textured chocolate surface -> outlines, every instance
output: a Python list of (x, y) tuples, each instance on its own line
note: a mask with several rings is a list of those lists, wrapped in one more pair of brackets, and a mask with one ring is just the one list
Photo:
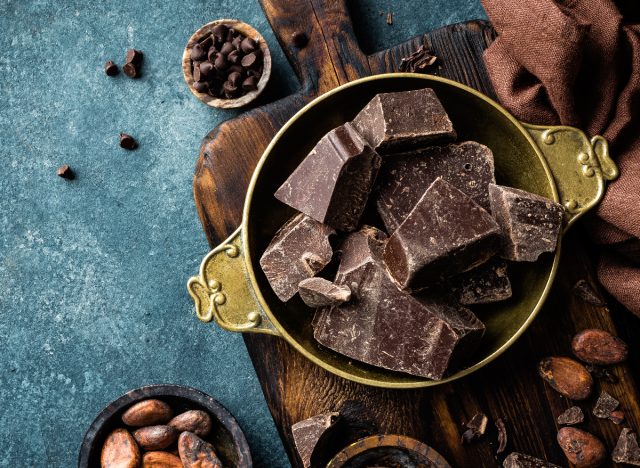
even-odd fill
[(339, 305), (350, 300), (351, 296), (351, 291), (349, 287), (345, 285), (337, 285), (323, 278), (315, 277), (303, 280), (299, 284), (299, 293), (301, 298), (306, 305), (314, 308), (318, 307)]
[(390, 93), (382, 93), (375, 96), (354, 119), (352, 123), (370, 145), (381, 154), (385, 154), (418, 147), (436, 141), (453, 141), (456, 137), (453, 125), (446, 112), (433, 90), (429, 88), (416, 90)]
[(495, 256), (481, 265), (467, 272), (461, 274), (451, 279), (449, 283), (460, 304), (465, 305), (482, 304), (496, 302), (508, 299), (512, 296), (512, 292), (511, 283), (507, 274), (507, 265), (506, 261)]
[(556, 465), (535, 457), (521, 453), (513, 452), (506, 457), (503, 463), (503, 468), (560, 468), (560, 466)]
[(390, 237), (385, 248), (384, 261), (391, 275), (400, 288), (407, 291), (416, 290), (432, 285), (438, 281), (472, 269), (488, 260), (500, 248), (501, 234), (500, 228), (489, 213), (452, 185), (441, 178), (437, 178), (428, 188), (412, 211)]
[(289, 220), (276, 234), (260, 259), (260, 264), (273, 290), (280, 300), (287, 301), (293, 297), (298, 291), (298, 285), (302, 280), (312, 277), (326, 266), (331, 260), (333, 251), (329, 241), (329, 236), (336, 233), (333, 229), (314, 220), (303, 214), (298, 214)]
[(584, 414), (581, 408), (577, 406), (574, 406), (569, 408), (557, 417), (557, 423), (563, 425), (573, 425), (581, 423), (584, 421)]
[(292, 435), (294, 440), (294, 444), (302, 462), (304, 467), (307, 468), (311, 466), (311, 458), (314, 450), (320, 439), (334, 424), (339, 417), (339, 413), (335, 412), (331, 412), (314, 416), (308, 419), (295, 423), (292, 427)]
[(381, 161), (380, 156), (373, 150), (350, 124), (347, 123), (329, 132), (320, 140), (309, 154), (275, 193), (277, 199), (316, 220), (343, 231), (351, 231), (356, 229), (377, 175)]
[(504, 237), (503, 246), (499, 254), (504, 258), (516, 261), (536, 261), (541, 253), (552, 252), (556, 249), (563, 221), (564, 209), (561, 205), (549, 199), (518, 189), (492, 184), (488, 187), (492, 214), (500, 225), (503, 231)]
[(618, 400), (605, 391), (602, 391), (593, 409), (593, 414), (599, 418), (606, 419), (610, 417), (612, 412), (616, 410), (620, 404)]
[(381, 257), (383, 234), (373, 228), (351, 234), (345, 243), (343, 257), (336, 279), (336, 283), (349, 285), (352, 290), (352, 301), (340, 306), (319, 309), (314, 318), (314, 336), (323, 345), (349, 357), (379, 367), (434, 379), (442, 378), (449, 365), (457, 363), (473, 352), (484, 332), (484, 326), (469, 309), (449, 304), (438, 298), (425, 296), (415, 297), (402, 292), (396, 288), (384, 267)]
[(612, 454), (613, 461), (617, 463), (624, 463), (636, 466), (640, 466), (640, 447), (638, 443), (637, 436), (630, 428), (624, 428), (621, 433), (615, 448)]
[(404, 220), (419, 200), (425, 190), (437, 177), (441, 177), (467, 195), (486, 210), (490, 209), (488, 187), (490, 183), (495, 183), (493, 154), (489, 148), (477, 142), (465, 142), (443, 146), (434, 146), (396, 155), (384, 159), (377, 182), (378, 189), (374, 194), (376, 206), (388, 232), (392, 233)]

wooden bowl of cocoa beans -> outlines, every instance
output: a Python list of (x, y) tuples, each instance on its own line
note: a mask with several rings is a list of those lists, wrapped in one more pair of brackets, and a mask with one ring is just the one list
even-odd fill
[(78, 463), (79, 468), (122, 466), (138, 467), (153, 466), (187, 467), (198, 466), (205, 460), (209, 462), (208, 466), (228, 466), (249, 468), (253, 466), (249, 446), (242, 430), (232, 414), (212, 397), (194, 388), (169, 384), (144, 386), (130, 391), (112, 402), (101, 411), (87, 431), (81, 446)]

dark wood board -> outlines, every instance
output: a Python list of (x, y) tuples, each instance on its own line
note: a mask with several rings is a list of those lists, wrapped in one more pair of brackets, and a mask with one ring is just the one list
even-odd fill
[[(272, 336), (246, 334), (244, 338), (268, 404), (293, 465), (299, 464), (293, 449), (290, 427), (293, 423), (321, 412), (338, 409), (348, 399), (362, 403), (382, 432), (405, 434), (427, 442), (457, 467), (496, 467), (502, 457), (496, 458), (491, 436), (471, 446), (460, 445), (461, 425), (478, 411), (484, 411), (493, 420), (503, 417), (509, 434), (509, 443), (505, 454), (515, 450), (535, 455), (566, 466), (566, 461), (556, 441), (556, 416), (570, 406), (570, 402), (545, 385), (537, 375), (536, 365), (540, 358), (550, 355), (569, 355), (571, 336), (579, 329), (599, 327), (618, 333), (631, 344), (631, 357), (628, 364), (614, 369), (621, 382), (602, 385), (621, 401), (631, 427), (640, 429), (640, 400), (635, 381), (640, 361), (640, 322), (619, 306), (597, 307), (585, 303), (570, 293), (576, 280), (585, 278), (595, 284), (582, 234), (578, 225), (565, 240), (563, 258), (555, 286), (542, 312), (527, 332), (507, 353), (490, 365), (467, 378), (431, 389), (402, 391), (372, 388), (353, 383), (332, 375), (305, 359), (283, 340)], [(441, 28), (384, 51), (368, 56), (362, 53), (355, 37), (344, 0), (262, 0), (261, 4), (278, 39), (301, 82), (301, 89), (295, 94), (251, 110), (216, 127), (203, 141), (194, 178), (194, 196), (204, 230), (212, 248), (239, 226), (247, 186), (254, 167), (273, 135), (301, 107), (315, 97), (339, 85), (363, 76), (397, 70), (401, 59), (411, 53), (424, 41), (441, 60), (431, 72), (466, 84), (494, 97), (494, 93), (482, 62), (482, 52), (495, 37), (491, 24), (483, 21), (473, 21)], [(588, 417), (583, 427), (602, 437), (609, 449), (613, 449), (621, 428), (608, 421)], [(310, 37), (309, 45), (299, 52), (289, 40), (294, 31), (305, 31)], [(594, 401), (590, 400), (581, 406), (589, 414)]]

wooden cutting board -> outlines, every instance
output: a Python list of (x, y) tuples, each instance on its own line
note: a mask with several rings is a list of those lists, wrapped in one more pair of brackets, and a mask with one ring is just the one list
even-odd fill
[[(442, 454), (455, 467), (495, 467), (509, 451), (522, 451), (565, 466), (566, 461), (556, 441), (557, 425), (554, 419), (572, 403), (544, 384), (537, 374), (536, 365), (541, 358), (550, 355), (569, 355), (571, 338), (577, 330), (593, 327), (616, 331), (632, 345), (632, 356), (627, 365), (612, 370), (620, 380), (618, 384), (602, 383), (602, 387), (619, 399), (631, 426), (640, 430), (639, 396), (634, 379), (638, 371), (640, 351), (632, 338), (640, 336), (639, 321), (617, 306), (597, 307), (586, 303), (571, 293), (572, 286), (581, 278), (595, 285), (579, 226), (564, 241), (563, 261), (553, 290), (542, 312), (528, 331), (508, 352), (489, 366), (467, 378), (431, 389), (417, 390), (386, 390), (362, 386), (332, 375), (307, 360), (281, 339), (266, 335), (245, 335), (244, 339), (270, 409), (293, 465), (300, 466), (294, 451), (290, 428), (293, 423), (316, 414), (337, 409), (348, 399), (360, 402), (382, 432), (405, 434), (426, 442)], [(461, 82), (494, 98), (494, 93), (482, 61), (482, 52), (496, 36), (491, 25), (483, 20), (449, 26), (430, 32), (384, 51), (368, 56), (359, 49), (344, 0), (261, 0), (262, 7), (279, 41), (301, 82), (301, 89), (295, 94), (251, 110), (216, 127), (203, 141), (194, 177), (194, 196), (202, 224), (210, 245), (214, 247), (235, 230), (240, 223), (244, 198), (251, 174), (264, 149), (281, 126), (300, 108), (315, 97), (343, 83), (372, 74), (397, 71), (401, 60), (424, 42), (439, 58), (439, 65), (431, 69), (431, 73)], [(503, 418), (510, 438), (506, 452), (495, 458), (495, 433), (470, 446), (460, 445), (463, 421), (467, 421), (478, 411), (484, 411), (492, 420)], [(587, 421), (582, 427), (600, 436), (611, 451), (622, 427), (590, 415), (597, 391), (593, 398), (581, 405), (587, 414)], [(310, 39), (308, 46), (300, 51), (293, 46), (291, 36), (294, 31), (305, 31)]]

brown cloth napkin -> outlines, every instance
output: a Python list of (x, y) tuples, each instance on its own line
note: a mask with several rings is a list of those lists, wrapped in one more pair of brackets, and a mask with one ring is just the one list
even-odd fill
[(636, 315), (640, 313), (640, 23), (628, 24), (612, 0), (578, 0), (561, 2), (550, 0), (481, 0), (498, 34), (497, 40), (485, 51), (484, 60), (499, 99), (516, 117), (528, 122), (542, 124), (564, 124), (581, 128), (589, 135), (601, 134), (609, 141), (611, 155), (619, 165), (621, 177), (610, 185), (594, 219), (589, 221), (588, 226), (596, 243), (607, 244), (598, 263), (598, 276), (605, 288)]

